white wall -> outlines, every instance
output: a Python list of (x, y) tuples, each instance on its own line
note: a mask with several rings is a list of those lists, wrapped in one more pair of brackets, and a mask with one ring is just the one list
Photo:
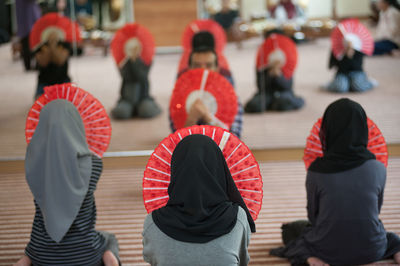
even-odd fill
[(266, 9), (266, 1), (264, 0), (242, 0), (242, 5), (241, 14), (243, 19), (245, 20), (249, 20), (252, 14), (257, 13), (255, 14), (265, 13)]
[(332, 15), (332, 0), (309, 0), (308, 3), (307, 7), (306, 12), (308, 18), (314, 18), (331, 17)]
[(370, 0), (337, 0), (337, 14), (339, 17), (358, 16), (366, 16), (370, 14), (370, 8), (369, 10)]
[[(370, 0), (336, 0), (337, 4), (336, 8), (338, 17), (359, 16), (366, 16), (370, 14), (369, 6)], [(306, 3), (307, 5), (306, 13), (308, 18), (332, 18), (332, 4), (333, 0), (297, 0), (297, 2)], [(258, 13), (266, 10), (266, 0), (242, 0), (242, 15), (245, 20), (249, 19), (252, 13), (256, 12)]]

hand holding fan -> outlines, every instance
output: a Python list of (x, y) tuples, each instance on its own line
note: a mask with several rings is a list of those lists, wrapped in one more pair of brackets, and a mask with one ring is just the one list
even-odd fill
[(170, 182), (171, 164), (171, 157), (176, 146), (184, 137), (194, 134), (200, 134), (208, 136), (215, 141), (222, 151), (235, 183), (245, 202), (254, 220), (256, 220), (261, 208), (263, 193), (262, 187), (263, 183), (258, 164), (248, 147), (235, 136), (222, 128), (210, 126), (203, 125), (180, 129), (163, 140), (154, 151), (148, 162), (144, 173), (143, 182), (143, 198), (145, 207), (148, 213), (165, 206), (169, 198), (167, 189)]
[(347, 43), (351, 43), (352, 48), (367, 55), (372, 55), (374, 48), (374, 41), (368, 29), (361, 23), (356, 19), (347, 19), (338, 24), (338, 26), (332, 31), (331, 36), (332, 50), (334, 55), (337, 59), (341, 59), (345, 53), (347, 47)]
[(79, 42), (81, 41), (81, 34), (79, 26), (76, 22), (72, 22), (68, 17), (62, 16), (57, 13), (48, 13), (36, 21), (32, 28), (29, 38), (31, 50), (35, 51), (42, 45), (48, 41), (50, 35), (56, 35), (59, 41), (70, 42), (68, 43)]
[(228, 80), (218, 73), (203, 69), (193, 69), (182, 74), (176, 82), (170, 101), (170, 115), (175, 128), (179, 129), (184, 127), (188, 114), (193, 103), (200, 98), (207, 108), (209, 112), (219, 120), (230, 127), (233, 122), (238, 110), (236, 93)]
[(208, 19), (201, 20), (195, 20), (188, 24), (184, 30), (182, 37), (182, 45), (185, 50), (192, 50), (192, 40), (194, 35), (199, 32), (204, 31), (210, 32), (213, 36), (215, 40), (215, 50), (218, 52), (222, 52), (226, 45), (226, 34), (223, 28), (216, 22), (212, 20)]
[(41, 110), (46, 104), (54, 100), (61, 99), (67, 100), (74, 104), (80, 114), (85, 127), (86, 139), (90, 150), (99, 157), (102, 157), (103, 153), (107, 150), (111, 137), (111, 123), (106, 111), (101, 103), (93, 96), (89, 93), (71, 83), (57, 85), (44, 87), (44, 94), (37, 99), (31, 108), (27, 116), (25, 134), (27, 143), (29, 144), (38, 123)]
[[(383, 163), (386, 167), (388, 162), (388, 155), (386, 143), (384, 138), (381, 132), (374, 122), (371, 119), (367, 118), (368, 132), (369, 132), (367, 149), (372, 152), (376, 157), (376, 159)], [(319, 136), (319, 133), (322, 121), (321, 117), (314, 125), (307, 139), (306, 147), (304, 153), (303, 160), (307, 169), (314, 160), (318, 157), (322, 157), (323, 155), (322, 147)]]
[(111, 43), (111, 48), (112, 54), (118, 66), (122, 67), (128, 59), (133, 57), (136, 54), (140, 55), (140, 57), (146, 65), (150, 65), (155, 51), (155, 43), (152, 35), (146, 28), (139, 24), (135, 23), (130, 23), (132, 24), (127, 24), (116, 32), (113, 39)]
[(298, 55), (296, 45), (291, 39), (285, 36), (278, 34), (271, 34), (264, 42), (259, 48), (257, 53), (256, 66), (259, 71), (268, 67), (275, 62), (279, 61), (280, 63), (283, 74), (286, 78), (291, 78), (296, 67)]

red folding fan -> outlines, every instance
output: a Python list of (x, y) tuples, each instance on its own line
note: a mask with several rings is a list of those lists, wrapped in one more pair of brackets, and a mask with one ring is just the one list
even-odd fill
[[(184, 50), (181, 57), (178, 69), (178, 73), (180, 73), (184, 70), (189, 68), (189, 58), (191, 51), (192, 50)], [(221, 52), (217, 52), (218, 62), (218, 64), (219, 68), (224, 69), (228, 71), (230, 71), (230, 68), (226, 58), (225, 57)]]
[(281, 70), (286, 78), (291, 78), (296, 67), (297, 63), (298, 56), (297, 51), (296, 44), (289, 38), (280, 34), (271, 34), (264, 42), (259, 48), (257, 54), (256, 66), (259, 71), (267, 67), (272, 61), (278, 60), (282, 62)]
[(227, 40), (226, 39), (226, 34), (223, 28), (216, 22), (212, 20), (208, 19), (203, 19), (201, 20), (195, 20), (188, 24), (184, 30), (182, 37), (182, 45), (185, 50), (192, 50), (192, 39), (195, 34), (201, 31), (207, 31), (211, 33), (214, 37), (215, 41), (215, 51), (222, 52), (226, 45)]
[(59, 13), (48, 13), (36, 21), (32, 28), (29, 39), (30, 39), (30, 47), (33, 51), (40, 47), (44, 43), (48, 40), (49, 33), (56, 32), (60, 40), (71, 43), (75, 42), (79, 42), (82, 40), (79, 26), (76, 22), (72, 22), (69, 18), (58, 14)]
[(28, 145), (35, 131), (36, 127), (39, 122), (39, 118), (41, 110), (46, 104), (54, 100), (61, 99), (67, 100), (74, 104), (80, 114), (85, 127), (86, 139), (90, 150), (99, 157), (102, 157), (103, 153), (107, 150), (111, 137), (111, 123), (106, 111), (103, 106), (94, 96), (73, 84), (69, 83), (50, 86), (44, 88), (44, 94), (37, 99), (31, 108), (27, 116), (25, 134)]
[(130, 48), (135, 45), (140, 45), (141, 49), (140, 57), (146, 65), (150, 65), (155, 52), (155, 43), (152, 34), (143, 26), (137, 23), (131, 23), (127, 24), (116, 32), (113, 39), (111, 43), (111, 48), (112, 54), (118, 66), (121, 67), (129, 58)]
[(195, 101), (200, 98), (206, 106), (211, 114), (230, 127), (233, 122), (238, 110), (236, 94), (232, 86), (226, 78), (215, 72), (203, 69), (194, 69), (186, 72), (181, 75), (176, 82), (170, 101), (170, 115), (175, 128), (179, 129), (184, 127), (190, 108)]
[(351, 42), (353, 49), (354, 49), (367, 55), (372, 55), (374, 48), (374, 41), (372, 36), (368, 29), (361, 23), (356, 19), (347, 19), (338, 24), (338, 26), (332, 31), (331, 36), (332, 50), (335, 57), (339, 59), (343, 57), (346, 47), (346, 42)]
[(263, 184), (261, 175), (258, 164), (250, 150), (244, 143), (231, 133), (221, 128), (210, 126), (202, 125), (200, 126), (193, 126), (179, 130), (165, 138), (157, 147), (152, 154), (148, 162), (144, 172), (143, 183), (143, 199), (145, 207), (148, 213), (166, 205), (169, 197), (167, 189), (170, 182), (171, 164), (171, 157), (176, 146), (184, 137), (194, 134), (200, 134), (208, 136), (213, 139), (222, 151), (235, 183), (245, 202), (254, 220), (256, 220), (261, 208), (263, 193)]
[[(386, 167), (388, 162), (388, 155), (386, 143), (384, 138), (381, 132), (375, 123), (371, 119), (367, 118), (368, 130), (369, 130), (368, 143), (367, 149), (372, 152), (376, 157), (376, 159), (383, 163)], [(306, 147), (304, 153), (303, 160), (307, 169), (314, 160), (318, 157), (322, 157), (323, 155), (322, 147), (319, 136), (319, 133), (322, 121), (321, 117), (314, 125), (307, 139)]]

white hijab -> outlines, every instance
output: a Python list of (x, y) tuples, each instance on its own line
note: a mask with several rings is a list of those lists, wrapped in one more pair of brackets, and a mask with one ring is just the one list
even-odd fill
[(68, 101), (59, 99), (51, 102), (44, 106), (41, 112), (38, 125), (32, 138), (27, 148), (25, 163), (25, 169), (27, 182), (34, 197), (42, 212), (47, 233), (55, 242), (59, 243), (68, 231), (78, 214), (88, 190), (92, 167), (91, 154), (86, 143), (85, 130), (81, 117), (74, 105)]

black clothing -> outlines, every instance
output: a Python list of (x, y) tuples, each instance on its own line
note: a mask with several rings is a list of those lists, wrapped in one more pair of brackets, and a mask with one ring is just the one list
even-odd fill
[(330, 104), (327, 108), (322, 119), (321, 128), (319, 135), (321, 141), (323, 153), (323, 157), (317, 158), (310, 166), (309, 170), (322, 173), (334, 173), (350, 169), (359, 166), (367, 160), (376, 159), (375, 155), (370, 152), (367, 148), (368, 142), (368, 132), (367, 117), (365, 112), (359, 104), (346, 98), (342, 98)]
[(176, 147), (171, 158), (171, 182), (168, 188), (169, 199), (167, 205), (152, 212), (152, 218), (159, 229), (169, 236), (179, 241), (197, 243), (205, 243), (228, 233), (233, 229), (237, 220), (238, 206), (242, 207), (246, 212), (251, 231), (255, 233), (255, 224), (235, 184), (228, 168), (224, 157), (218, 145), (209, 137), (195, 134), (185, 137)]
[(350, 58), (346, 55), (345, 54), (341, 60), (339, 60), (334, 56), (332, 52), (331, 53), (329, 63), (329, 70), (333, 67), (337, 67), (337, 73), (342, 73), (347, 74), (351, 72), (352, 71), (363, 71), (363, 60), (364, 54), (356, 50), (352, 58)]
[(150, 87), (148, 77), (150, 66), (146, 64), (139, 58), (134, 61), (128, 59), (119, 71), (122, 77), (122, 84), (120, 94), (121, 95), (116, 107), (112, 111), (113, 117), (119, 119), (128, 119), (134, 116), (145, 118), (150, 118), (157, 115), (162, 111), (150, 95), (149, 91)]
[(283, 111), (300, 109), (304, 104), (304, 100), (300, 97), (295, 96), (292, 89), (293, 85), (293, 78), (287, 79), (282, 75), (277, 77), (269, 74), (269, 68), (261, 71), (257, 71), (256, 74), (257, 85), (258, 91), (248, 103), (246, 104), (245, 109), (246, 112), (251, 113), (262, 112), (266, 110), (274, 111)]
[(219, 12), (214, 15), (213, 19), (225, 29), (223, 30), (228, 30), (233, 24), (235, 19), (240, 16), (237, 10), (230, 10), (227, 12)]

